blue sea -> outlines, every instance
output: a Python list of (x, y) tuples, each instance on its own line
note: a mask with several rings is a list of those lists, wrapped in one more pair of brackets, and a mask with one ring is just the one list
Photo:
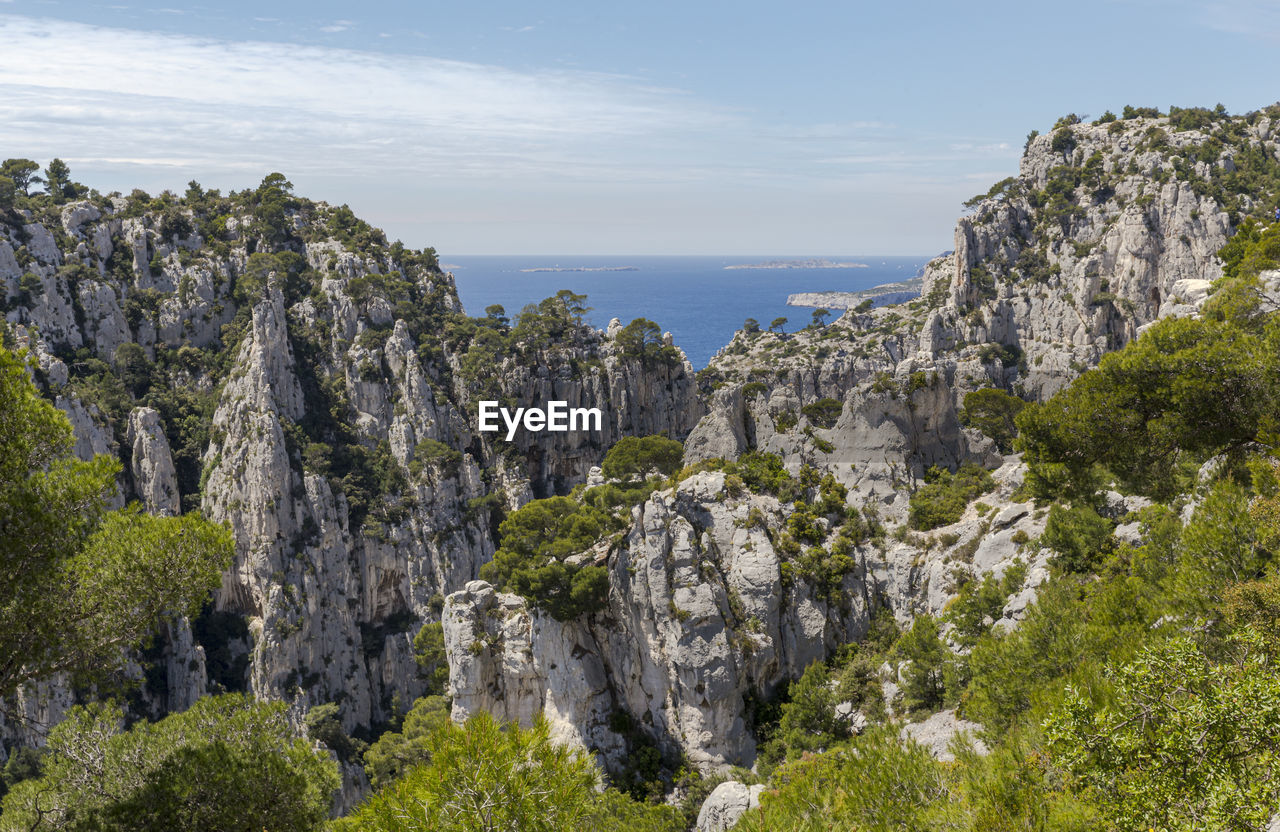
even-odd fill
[[(603, 329), (614, 316), (625, 324), (638, 317), (649, 318), (671, 334), (696, 368), (702, 368), (748, 318), (756, 318), (764, 328), (777, 317), (789, 318), (788, 331), (811, 323), (811, 308), (786, 306), (787, 296), (797, 292), (856, 291), (916, 276), (931, 257), (827, 256), (820, 258), (838, 263), (865, 263), (868, 268), (792, 269), (728, 269), (724, 266), (793, 259), (785, 257), (681, 256), (486, 256), (441, 255), (442, 265), (454, 274), (460, 298), (468, 315), (481, 316), (488, 305), (501, 304), (511, 318), (523, 308), (565, 288), (588, 297), (590, 323)], [(525, 272), (537, 268), (604, 268), (633, 267), (636, 271), (556, 272)]]

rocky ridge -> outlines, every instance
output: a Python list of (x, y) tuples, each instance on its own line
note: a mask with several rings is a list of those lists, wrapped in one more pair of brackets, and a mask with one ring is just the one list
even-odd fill
[[(422, 623), (439, 619), (442, 596), (466, 585), (493, 553), (494, 513), (580, 482), (621, 435), (687, 434), (702, 411), (686, 361), (656, 363), (627, 356), (611, 338), (552, 310), (542, 317), (561, 328), (559, 340), (538, 339), (484, 370), (495, 396), (531, 405), (554, 398), (603, 411), (601, 432), (528, 434), (512, 447), (476, 430), (474, 399), (481, 391), (465, 368), (470, 336), (450, 276), (436, 268), (433, 251), (407, 252), (339, 208), (294, 198), (287, 188), (265, 185), (230, 197), (190, 190), (186, 198), (104, 197), (11, 213), (0, 222), (0, 275), (9, 343), (34, 355), (37, 379), (75, 425), (78, 455), (110, 454), (125, 461), (117, 503), (138, 499), (150, 512), (169, 514), (197, 508), (233, 528), (238, 554), (209, 611), (197, 622), (173, 621), (142, 697), (153, 715), (180, 708), (208, 692), (237, 688), (307, 706), (338, 701), (345, 728), (367, 730), (386, 722), (425, 690), (412, 645)], [(72, 698), (55, 690), (26, 697), (20, 707), (45, 725), (55, 722)], [(11, 738), (27, 742), (40, 740), (17, 726)], [(503, 336), (521, 340), (505, 323)]]
[[(1262, 114), (1176, 131), (1167, 118), (1142, 118), (1099, 124), (1068, 123), (1028, 142), (1019, 174), (976, 200), (957, 226), (955, 251), (926, 267), (922, 297), (908, 303), (844, 315), (835, 323), (790, 334), (740, 331), (701, 376), (712, 383), (707, 412), (685, 441), (687, 463), (737, 458), (749, 450), (777, 454), (794, 476), (809, 468), (848, 487), (848, 505), (881, 519), (890, 533), (858, 545), (854, 564), (841, 576), (842, 605), (823, 605), (814, 581), (794, 574), (785, 589), (779, 576), (795, 566), (772, 545), (792, 508), (764, 494), (722, 494), (715, 474), (697, 474), (636, 507), (629, 537), (609, 557), (611, 594), (606, 612), (565, 626), (480, 582), (446, 599), (445, 625), (456, 719), (483, 708), (521, 721), (541, 709), (559, 723), (559, 733), (618, 762), (625, 744), (605, 723), (611, 709), (640, 716), (660, 745), (709, 771), (753, 763), (752, 747), (739, 739), (747, 703), (829, 654), (840, 639), (856, 638), (876, 609), (888, 609), (904, 625), (920, 613), (940, 614), (963, 584), (1019, 566), (1021, 579), (991, 627), (1014, 627), (1048, 575), (1051, 552), (1036, 545), (1046, 517), (1019, 493), (1024, 466), (961, 421), (965, 393), (991, 386), (1031, 399), (1044, 399), (1162, 316), (1194, 314), (1222, 269), (1216, 254), (1252, 203), (1239, 177), (1277, 160), (1271, 115)], [(921, 533), (907, 527), (908, 499), (931, 466), (954, 469), (967, 461), (992, 470), (996, 488), (968, 507), (960, 522)], [(758, 513), (771, 531), (754, 536), (730, 525)], [(637, 575), (653, 575), (658, 563), (671, 577), (636, 594)], [(1116, 519), (1141, 507), (1140, 503), (1111, 494)], [(735, 594), (737, 607), (759, 612), (759, 625), (724, 608)], [(745, 557), (759, 578), (739, 580)], [(698, 684), (717, 695), (699, 700)]]
[[(943, 610), (963, 583), (1018, 566), (1022, 578), (991, 627), (1013, 627), (1047, 576), (1050, 553), (1035, 546), (1045, 517), (1019, 495), (1022, 464), (962, 421), (963, 395), (986, 386), (1043, 399), (1162, 315), (1194, 314), (1221, 268), (1214, 254), (1253, 205), (1240, 182), (1276, 153), (1271, 114), (1178, 130), (1164, 118), (1063, 126), (1029, 141), (1019, 175), (991, 189), (957, 225), (955, 252), (928, 265), (921, 298), (787, 334), (739, 332), (696, 383), (689, 363), (631, 350), (616, 325), (601, 333), (575, 321), (571, 299), (546, 302), (525, 321), (466, 318), (432, 251), (407, 252), (339, 208), (296, 198), (279, 180), (227, 197), (193, 188), (185, 197), (98, 197), (7, 215), (0, 224), (0, 269), (8, 340), (34, 355), (37, 381), (75, 425), (78, 454), (110, 453), (125, 461), (117, 502), (136, 499), (157, 514), (199, 509), (234, 529), (238, 555), (211, 608), (195, 622), (171, 621), (155, 654), (140, 658), (141, 708), (154, 717), (226, 688), (310, 706), (337, 701), (346, 730), (374, 732), (427, 688), (415, 657), (414, 636), (425, 623), (442, 623), (455, 718), (484, 710), (525, 723), (546, 712), (559, 738), (599, 751), (608, 767), (622, 767), (639, 743), (710, 772), (754, 760), (748, 704), (864, 633), (882, 609), (901, 622)], [(627, 532), (590, 552), (610, 574), (607, 609), (566, 623), (476, 578), (498, 545), (497, 522), (507, 512), (585, 481), (619, 437), (665, 433), (685, 441), (689, 471), (632, 508)], [(877, 525), (835, 573), (809, 567), (779, 542), (797, 507), (770, 494), (743, 488), (715, 465), (751, 451), (777, 455), (793, 478), (828, 475), (847, 490), (847, 508)], [(509, 444), (475, 430), (475, 401), (490, 397), (527, 406), (555, 399), (604, 412), (599, 434), (527, 434)], [(921, 533), (907, 528), (908, 498), (931, 466), (953, 469), (970, 461), (993, 471), (994, 487), (952, 524)], [(57, 683), (22, 692), (17, 709), (49, 725), (74, 701)], [(829, 523), (815, 548), (827, 563), (839, 539)], [(8, 742), (39, 742), (20, 725), (6, 729)], [(1135, 509), (1116, 494), (1116, 517)]]

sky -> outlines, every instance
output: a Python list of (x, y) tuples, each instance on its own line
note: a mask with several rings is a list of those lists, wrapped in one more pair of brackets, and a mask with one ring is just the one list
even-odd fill
[(1093, 116), (1124, 106), (1224, 106), (1243, 113), (1277, 101), (1280, 4), (1258, 0), (1081, 0), (1077, 2), (763, 2), (756, 0), (622, 3), (483, 0), (401, 3), (260, 0), (218, 4), (0, 0), (0, 158), (65, 159), (75, 179), (104, 191), (183, 191), (190, 180), (225, 190), (253, 187), (270, 171), (285, 172), (300, 195), (341, 205), (413, 247), (433, 246), (442, 254), (538, 254), (931, 255), (950, 248), (962, 201), (1016, 171), (1025, 136), (1069, 112)]

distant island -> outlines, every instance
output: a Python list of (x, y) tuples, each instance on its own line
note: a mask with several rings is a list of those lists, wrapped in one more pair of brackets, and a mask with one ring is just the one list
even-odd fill
[(740, 264), (724, 266), (725, 270), (748, 269), (826, 269), (849, 268), (867, 268), (868, 264), (852, 262), (839, 262), (823, 259), (803, 259), (799, 260), (777, 260), (751, 264)]
[(792, 294), (788, 296), (787, 305), (831, 309), (854, 309), (869, 301), (873, 308), (905, 302), (919, 297), (923, 286), (923, 278), (918, 276), (903, 281), (883, 284), (864, 290), (852, 292), (829, 291), (825, 292), (812, 292)]
[(606, 267), (541, 267), (521, 269), (520, 271), (524, 273), (563, 272), (623, 272), (638, 271), (638, 268), (633, 266), (610, 266)]

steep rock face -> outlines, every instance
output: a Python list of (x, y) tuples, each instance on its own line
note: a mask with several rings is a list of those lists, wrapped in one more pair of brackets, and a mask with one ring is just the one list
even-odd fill
[(482, 581), (446, 598), (443, 620), (455, 719), (484, 709), (527, 724), (541, 709), (552, 721), (558, 735), (599, 751), (611, 764), (620, 765), (626, 746), (608, 727), (614, 711), (625, 711), (667, 752), (680, 752), (705, 770), (752, 762), (756, 749), (743, 721), (743, 694), (768, 690), (841, 644), (864, 635), (875, 600), (864, 550), (856, 552), (861, 567), (842, 577), (838, 600), (823, 595), (804, 574), (785, 580), (765, 524), (776, 528), (785, 522), (778, 500), (765, 496), (734, 497), (726, 492), (723, 473), (701, 473), (633, 508), (631, 529), (607, 557), (611, 588), (607, 610), (588, 619), (556, 622), (517, 596), (496, 593)]
[[(855, 406), (865, 408), (870, 398), (895, 399), (920, 387), (918, 379), (941, 378), (952, 402), (931, 404), (933, 418), (953, 423), (965, 393), (989, 385), (1043, 400), (1162, 315), (1179, 314), (1222, 273), (1216, 254), (1233, 230), (1240, 213), (1262, 195), (1245, 193), (1236, 166), (1274, 164), (1277, 151), (1269, 118), (1222, 120), (1197, 130), (1178, 130), (1165, 118), (1139, 118), (1102, 124), (1070, 124), (1028, 142), (1018, 176), (997, 185), (957, 222), (954, 251), (926, 266), (920, 299), (862, 313), (849, 311), (833, 324), (784, 335), (740, 332), (713, 360), (710, 368), (727, 386), (760, 385), (769, 401), (783, 388), (796, 398), (787, 422), (795, 424), (800, 406), (827, 397), (843, 401), (856, 389), (861, 395)], [(742, 427), (735, 398), (721, 391), (694, 437), (715, 435), (727, 441), (690, 445), (693, 458), (713, 456), (762, 429), (749, 411)], [(983, 451), (958, 432), (936, 440), (908, 429), (900, 443), (899, 467), (928, 466), (930, 455), (939, 461), (981, 458)], [(826, 439), (856, 447), (863, 436)]]
[[(117, 505), (136, 499), (155, 514), (197, 509), (233, 528), (237, 554), (205, 623), (193, 627), (171, 621), (152, 660), (165, 666), (166, 701), (151, 703), (153, 716), (184, 707), (209, 690), (242, 688), (307, 705), (336, 700), (346, 728), (382, 723), (424, 691), (411, 644), (422, 623), (439, 617), (443, 596), (467, 585), (493, 553), (497, 508), (514, 509), (536, 495), (561, 493), (582, 480), (620, 436), (663, 432), (682, 439), (703, 412), (688, 362), (654, 363), (627, 355), (602, 333), (574, 324), (569, 339), (545, 345), (533, 356), (483, 368), (505, 400), (531, 404), (553, 399), (602, 410), (602, 429), (571, 434), (521, 433), (513, 444), (476, 430), (476, 380), (460, 367), (468, 344), (444, 336), (465, 321), (450, 275), (438, 271), (432, 252), (406, 252), (340, 209), (283, 194), (287, 221), (272, 227), (255, 213), (263, 191), (224, 196), (196, 190), (183, 199), (94, 198), (0, 222), (0, 296), (7, 325), (38, 362), (40, 383), (74, 423), (77, 455), (111, 454), (126, 462)], [(145, 358), (116, 359), (121, 344), (140, 344)], [(205, 647), (218, 649), (218, 668), (206, 667)]]
[(568, 408), (598, 408), (601, 412), (601, 430), (537, 434), (520, 431), (513, 443), (525, 460), (534, 496), (545, 497), (567, 491), (572, 485), (584, 481), (592, 465), (598, 465), (605, 452), (622, 437), (661, 434), (682, 438), (688, 435), (705, 411), (689, 363), (681, 353), (679, 362), (644, 361), (626, 357), (613, 338), (592, 332), (580, 353), (599, 362), (598, 368), (587, 374), (575, 373), (568, 363), (553, 368), (544, 363), (531, 367), (511, 358), (500, 369), (504, 397), (524, 407), (544, 407), (549, 401), (565, 401)]
[(137, 408), (130, 416), (127, 440), (131, 448), (131, 471), (137, 495), (148, 512), (152, 514), (173, 516), (180, 513), (179, 493), (169, 444), (161, 426), (159, 413), (151, 408)]
[[(992, 628), (1015, 627), (1049, 575), (1050, 552), (1026, 545), (1044, 532), (1045, 513), (1017, 500), (1024, 469), (1017, 457), (1001, 457), (992, 440), (962, 425), (961, 408), (967, 392), (994, 386), (1028, 399), (1044, 399), (1161, 317), (1195, 314), (1221, 270), (1217, 253), (1250, 201), (1231, 177), (1239, 160), (1252, 154), (1273, 165), (1277, 151), (1267, 121), (1227, 121), (1201, 131), (1172, 129), (1166, 118), (1107, 124), (1071, 124), (1029, 142), (1019, 176), (999, 185), (957, 224), (955, 251), (926, 267), (921, 298), (902, 305), (845, 314), (837, 323), (789, 334), (741, 332), (713, 361), (709, 373), (717, 388), (686, 444), (686, 463), (736, 457), (752, 449), (777, 454), (794, 477), (807, 470), (831, 475), (850, 489), (849, 504), (896, 527), (892, 535), (858, 549), (858, 567), (845, 577), (852, 605), (838, 613), (824, 607), (802, 578), (783, 584), (783, 567), (796, 568), (731, 507), (758, 508), (776, 529), (791, 512), (767, 497), (727, 498), (701, 473), (637, 508), (625, 540), (607, 554), (611, 589), (608, 612), (549, 630), (530, 629), (530, 650), (501, 650), (460, 624), (449, 644), (459, 718), (478, 709), (503, 709), (499, 692), (519, 688), (521, 708), (503, 712), (521, 720), (553, 700), (555, 713), (590, 713), (595, 728), (573, 738), (612, 755), (599, 715), (609, 706), (635, 715), (664, 747), (676, 747), (704, 769), (752, 759), (749, 742), (738, 742), (741, 695), (798, 675), (808, 661), (826, 657), (837, 641), (857, 637), (869, 610), (884, 604), (904, 626), (920, 613), (941, 614), (964, 581), (1005, 574), (1017, 564), (1021, 578)], [(993, 471), (996, 488), (969, 507), (958, 522), (923, 534), (907, 529), (908, 500), (929, 467), (954, 468), (973, 461)], [(541, 662), (540, 638), (564, 638), (592, 658), (591, 679), (602, 667), (607, 683), (584, 692), (559, 683)], [(446, 602), (455, 620), (475, 622), (474, 601), (460, 593)], [(519, 598), (503, 596), (512, 615), (537, 618)], [(466, 643), (474, 646), (463, 660), (454, 656)]]

